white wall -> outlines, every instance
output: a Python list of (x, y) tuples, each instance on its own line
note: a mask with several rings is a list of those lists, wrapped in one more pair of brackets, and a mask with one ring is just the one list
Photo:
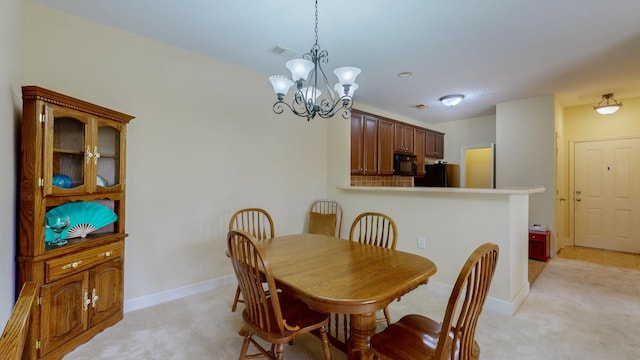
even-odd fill
[(0, 165), (2, 169), (0, 173), (0, 249), (0, 304), (0, 324), (4, 325), (8, 319), (12, 310), (15, 298), (15, 261), (16, 207), (17, 195), (16, 190), (18, 174), (18, 163), (16, 159), (19, 153), (18, 135), (21, 102), (19, 88), (22, 82), (22, 74), (23, 52), (22, 48), (23, 6), (23, 0), (6, 0), (0, 2), (0, 125), (2, 129), (0, 133)]
[(127, 229), (125, 272), (125, 301), (204, 282), (233, 274), (225, 254), (225, 239), (230, 215), (240, 207), (265, 207), (274, 218), (276, 234), (297, 233), (302, 231), (309, 205), (314, 199), (326, 197), (327, 120), (317, 119), (310, 121), (290, 115), (276, 115), (271, 111), (275, 98), (266, 76), (196, 54), (28, 3), (27, 8), (25, 83), (41, 86), (136, 116), (128, 127), (127, 160)]
[(496, 120), (495, 116), (485, 116), (476, 118), (440, 123), (433, 125), (432, 129), (445, 133), (444, 151), (445, 157), (443, 160), (455, 164), (460, 164), (460, 152), (461, 146), (468, 146), (493, 143), (496, 143)]
[[(18, 80), (1, 80), (14, 88), (14, 99), (1, 98), (3, 110), (15, 105), (14, 120), (20, 112), (19, 85), (39, 85), (136, 116), (129, 127), (128, 162), (127, 242), (125, 280), (125, 300), (137, 299), (226, 276), (232, 273), (223, 250), (228, 217), (235, 209), (247, 206), (264, 206), (273, 214), (278, 235), (302, 231), (308, 206), (313, 199), (337, 195), (336, 186), (348, 184), (348, 160), (349, 124), (339, 119), (310, 121), (270, 112), (274, 98), (265, 76), (215, 60), (31, 4), (26, 2), (26, 37), (18, 34), (0, 40), (0, 66)], [(448, 130), (422, 124), (362, 105), (362, 110), (446, 132), (445, 146), (458, 148), (453, 138), (460, 136), (460, 142), (475, 142), (481, 130), (481, 138), (490, 137), (491, 130), (481, 127), (462, 136), (453, 133), (475, 126), (474, 119), (447, 125)], [(1, 28), (9, 33), (22, 26), (22, 1), (11, 0), (6, 11), (0, 11)], [(2, 208), (14, 213), (15, 186), (10, 191), (2, 190)], [(8, 269), (14, 268), (13, 251), (1, 253), (0, 265)], [(407, 228), (405, 250), (410, 248), (421, 228)], [(14, 162), (15, 151), (0, 152), (3, 164)], [(20, 56), (14, 52), (23, 42), (26, 47), (24, 73)], [(347, 206), (349, 216), (361, 207), (375, 208), (374, 204), (356, 204)], [(8, 245), (13, 244), (15, 232), (9, 220), (10, 234), (2, 227)], [(1, 289), (12, 288), (14, 275), (2, 278)], [(0, 310), (11, 311), (3, 290), (0, 296)], [(497, 128), (499, 123), (490, 116), (479, 121)], [(1, 178), (15, 184), (17, 171)], [(236, 93), (252, 103), (233, 98)], [(541, 181), (519, 185), (540, 184), (552, 188)], [(451, 261), (455, 273), (460, 266)], [(347, 215), (345, 225), (353, 219)]]
[(546, 224), (549, 229), (553, 230), (555, 222), (555, 156), (554, 152), (555, 146), (555, 99), (553, 94), (539, 97), (498, 104), (496, 111), (496, 188), (540, 185), (546, 189), (545, 193), (532, 196), (530, 203), (530, 223)]

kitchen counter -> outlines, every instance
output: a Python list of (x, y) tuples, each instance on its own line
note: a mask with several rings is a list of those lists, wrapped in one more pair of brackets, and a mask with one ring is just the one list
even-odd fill
[(432, 193), (452, 193), (475, 194), (491, 194), (514, 195), (526, 195), (538, 193), (543, 193), (546, 189), (543, 187), (526, 187), (493, 189), (483, 188), (468, 188), (446, 187), (390, 187), (378, 186), (374, 187), (360, 186), (340, 186), (337, 188), (341, 190), (358, 191), (369, 191), (392, 192), (409, 192)]
[[(342, 185), (335, 188), (329, 195), (343, 205), (345, 219), (352, 219), (363, 211), (375, 211), (388, 214), (396, 221), (399, 231), (398, 249), (427, 257), (438, 265), (438, 272), (430, 281), (430, 286), (441, 288), (445, 292), (449, 292), (467, 256), (477, 247), (486, 242), (498, 244), (500, 251), (498, 265), (485, 306), (488, 309), (510, 315), (514, 314), (529, 292), (528, 271), (528, 249), (529, 197), (546, 192), (543, 186), (492, 189), (441, 187), (388, 187), (348, 186)], [(421, 247), (418, 239), (426, 239), (425, 247)]]

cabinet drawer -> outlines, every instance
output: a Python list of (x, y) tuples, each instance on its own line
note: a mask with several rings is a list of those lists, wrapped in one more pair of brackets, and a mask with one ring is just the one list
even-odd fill
[(532, 240), (542, 241), (546, 241), (547, 237), (547, 234), (545, 233), (539, 233), (531, 231), (529, 233), (529, 239)]
[(122, 256), (122, 241), (86, 250), (47, 261), (45, 264), (45, 281), (48, 283), (66, 276), (89, 269), (97, 265)]

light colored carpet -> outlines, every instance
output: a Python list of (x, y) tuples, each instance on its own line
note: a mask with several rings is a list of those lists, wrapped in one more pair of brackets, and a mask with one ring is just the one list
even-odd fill
[[(479, 321), (476, 338), (481, 348), (481, 360), (544, 359), (640, 359), (640, 271), (607, 266), (566, 259), (556, 258), (550, 260), (532, 287), (529, 295), (515, 315), (507, 316), (485, 310)], [(237, 334), (242, 322), (240, 312), (230, 313), (230, 305), (236, 286), (231, 286), (125, 314), (123, 321), (97, 335), (90, 341), (66, 356), (65, 360), (88, 359), (237, 359), (243, 338)], [(427, 285), (418, 288), (390, 306), (391, 317), (397, 319), (406, 313), (419, 313), (441, 320), (448, 299), (447, 295), (438, 294)], [(312, 336), (304, 336), (285, 348), (285, 359), (322, 359), (319, 339)], [(333, 359), (346, 360), (345, 355), (333, 348)]]

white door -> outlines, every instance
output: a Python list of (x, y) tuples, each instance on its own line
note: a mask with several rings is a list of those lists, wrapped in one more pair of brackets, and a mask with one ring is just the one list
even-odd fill
[(611, 140), (576, 142), (574, 148), (574, 193), (575, 245), (635, 253), (640, 253), (640, 138)]

